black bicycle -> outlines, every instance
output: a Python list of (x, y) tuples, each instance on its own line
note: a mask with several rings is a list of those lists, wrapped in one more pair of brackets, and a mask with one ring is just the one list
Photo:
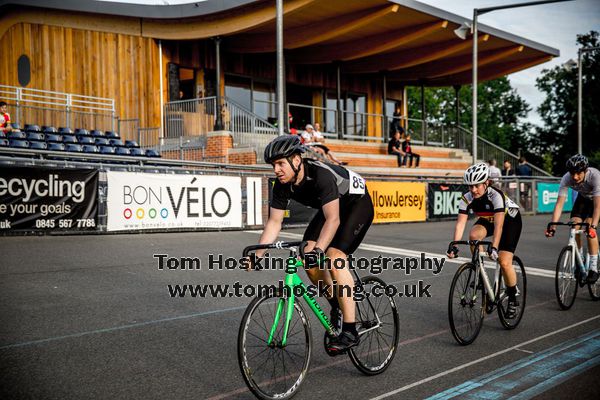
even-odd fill
[(488, 253), (491, 249), (492, 242), (486, 241), (468, 240), (470, 241), (454, 241), (450, 243), (450, 247), (458, 245), (469, 245), (473, 248), (471, 261), (461, 265), (456, 272), (452, 281), (449, 297), (448, 307), (449, 321), (452, 333), (457, 342), (462, 345), (471, 344), (477, 337), (482, 326), (485, 314), (491, 314), (496, 308), (501, 324), (507, 329), (515, 329), (521, 321), (524, 311), (526, 302), (526, 289), (527, 285), (525, 269), (522, 262), (517, 256), (513, 256), (513, 264), (517, 277), (517, 298), (519, 302), (515, 316), (510, 319), (506, 318), (508, 302), (508, 296), (505, 291), (506, 287), (502, 277), (500, 264), (496, 261), (493, 288), (486, 271), (483, 258), (480, 254), (481, 246), (487, 246)]

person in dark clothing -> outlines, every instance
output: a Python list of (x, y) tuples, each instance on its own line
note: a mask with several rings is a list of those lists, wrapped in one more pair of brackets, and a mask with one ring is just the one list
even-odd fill
[(412, 167), (413, 165), (413, 158), (415, 161), (415, 167), (419, 166), (420, 159), (420, 155), (416, 153), (412, 152), (412, 147), (410, 143), (411, 138), (410, 134), (406, 136), (406, 138), (402, 144), (402, 150), (405, 154), (404, 156), (403, 165), (407, 165), (407, 160), (410, 159), (410, 162), (408, 163), (408, 167)]
[(501, 171), (501, 175), (504, 176), (509, 176), (514, 175), (514, 171), (512, 168), (511, 162), (509, 160), (505, 160), (503, 164), (503, 168)]
[(397, 156), (398, 167), (401, 167), (403, 164), (403, 157), (405, 154), (402, 149), (402, 145), (400, 139), (400, 132), (396, 131), (393, 135), (393, 137), (389, 140), (388, 145), (388, 154)]
[(519, 160), (519, 164), (517, 167), (516, 171), (516, 175), (521, 176), (532, 176), (532, 169), (528, 164), (525, 158), (526, 157), (521, 156)]
[(401, 117), (402, 119), (401, 110), (401, 104), (397, 102), (396, 106), (391, 123), (390, 124), (390, 133), (389, 131), (390, 138), (393, 138), (396, 132), (399, 132), (401, 138), (404, 136), (405, 132), (402, 126), (401, 125)]

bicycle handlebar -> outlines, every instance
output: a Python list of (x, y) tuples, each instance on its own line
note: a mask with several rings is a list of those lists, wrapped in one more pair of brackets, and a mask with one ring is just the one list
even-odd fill
[(450, 242), (449, 247), (449, 248), (454, 246), (457, 245), (464, 245), (475, 246), (480, 245), (487, 246), (487, 253), (491, 252), (492, 245), (492, 241), (467, 240), (469, 241), (454, 241)]
[(269, 249), (286, 249), (294, 247), (298, 247), (300, 257), (304, 259), (304, 249), (308, 243), (306, 241), (288, 242), (279, 241), (274, 243), (268, 244), (263, 244), (247, 246), (243, 251), (243, 257), (247, 257), (249, 253), (256, 250)]
[(547, 231), (548, 229), (549, 231), (552, 226), (569, 226), (571, 227), (576, 226), (580, 226), (585, 228), (585, 232), (589, 230), (589, 224), (583, 222), (579, 223), (569, 222), (565, 223), (561, 222), (549, 222), (547, 226)]

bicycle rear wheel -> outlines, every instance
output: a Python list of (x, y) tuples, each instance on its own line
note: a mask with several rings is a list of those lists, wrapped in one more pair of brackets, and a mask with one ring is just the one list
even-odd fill
[[(368, 276), (361, 279), (364, 290), (364, 301), (356, 301), (356, 317), (357, 327), (360, 337), (360, 344), (349, 351), (349, 355), (352, 362), (358, 370), (367, 375), (376, 375), (381, 373), (389, 367), (396, 353), (399, 337), (399, 318), (394, 298), (385, 294), (378, 297), (373, 296), (373, 287), (380, 286), (383, 290), (386, 286), (384, 281), (374, 276)], [(376, 327), (379, 319), (379, 326)]]
[(472, 343), (478, 335), (482, 326), (485, 313), (486, 298), (481, 277), (475, 283), (476, 269), (474, 264), (469, 262), (461, 265), (455, 274), (451, 286), (449, 296), (448, 309), (449, 321), (452, 333), (457, 342), (462, 345), (467, 345)]
[(575, 300), (578, 288), (578, 267), (573, 260), (574, 254), (571, 246), (565, 246), (559, 255), (556, 269), (555, 282), (555, 292), (558, 303), (561, 309), (566, 310), (571, 308)]
[(513, 256), (513, 267), (514, 267), (517, 279), (517, 299), (519, 302), (515, 317), (511, 319), (504, 318), (505, 316), (508, 304), (508, 297), (504, 292), (505, 289), (504, 280), (501, 273), (500, 277), (500, 289), (498, 292), (498, 304), (497, 306), (499, 318), (505, 329), (513, 329), (517, 327), (521, 320), (524, 313), (526, 301), (527, 283), (525, 269), (521, 260), (517, 256)]
[(238, 359), (241, 372), (244, 379), (249, 388), (258, 398), (267, 400), (291, 398), (298, 390), (308, 371), (311, 353), (312, 340), (309, 320), (300, 302), (295, 300), (294, 307), (295, 312), (291, 321), (286, 346), (281, 345), (285, 320), (286, 307), (282, 312), (271, 346), (267, 344), (270, 331), (274, 321), (278, 302), (282, 299), (281, 292), (253, 299), (246, 310), (241, 323), (238, 336)]

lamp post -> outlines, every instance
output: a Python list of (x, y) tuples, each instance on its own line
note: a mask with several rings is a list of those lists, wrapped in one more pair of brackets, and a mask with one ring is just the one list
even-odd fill
[(600, 50), (600, 47), (583, 47), (578, 50), (578, 109), (577, 113), (578, 143), (578, 154), (582, 154), (582, 67), (582, 53), (590, 51)]
[(473, 164), (477, 162), (477, 100), (478, 64), (478, 35), (477, 22), (478, 16), (487, 13), (498, 10), (530, 6), (552, 3), (558, 2), (573, 1), (571, 0), (546, 0), (542, 1), (538, 1), (512, 4), (500, 6), (482, 8), (473, 10), (473, 17), (472, 24), (463, 23), (463, 25), (454, 31), (457, 36), (464, 40), (466, 37), (467, 30), (470, 29), (473, 37), (473, 73), (472, 84), (473, 88), (472, 123), (472, 140)]

